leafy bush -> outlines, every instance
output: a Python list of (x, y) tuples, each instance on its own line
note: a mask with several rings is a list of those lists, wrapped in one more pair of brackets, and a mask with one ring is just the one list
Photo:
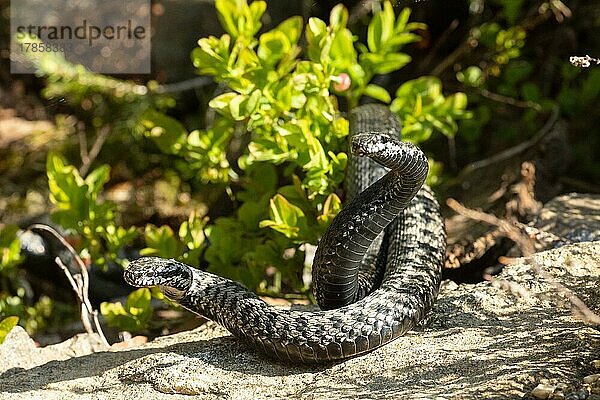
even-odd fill
[(98, 196), (104, 185), (109, 179), (110, 167), (104, 165), (92, 171), (83, 179), (73, 165), (65, 165), (64, 160), (58, 155), (50, 153), (47, 160), (46, 168), (50, 192), (50, 200), (57, 208), (52, 214), (52, 219), (64, 228), (79, 234), (83, 240), (80, 246), (83, 256), (92, 260), (97, 266), (104, 266), (107, 260), (121, 263), (117, 254), (124, 246), (132, 242), (139, 235), (135, 227), (125, 228), (115, 225), (115, 205), (110, 202), (101, 202)]
[(106, 319), (109, 325), (117, 327), (122, 330), (134, 332), (145, 329), (152, 316), (152, 309), (150, 305), (151, 293), (149, 289), (145, 288), (141, 288), (131, 293), (128, 297), (124, 305), (119, 302), (115, 303), (103, 302), (100, 308), (101, 313)]
[(5, 336), (16, 323), (20, 321), (24, 328), (30, 333), (46, 326), (47, 320), (54, 310), (54, 305), (51, 299), (46, 296), (42, 296), (32, 305), (28, 305), (25, 299), (25, 289), (20, 287), (17, 275), (17, 267), (23, 260), (21, 253), (20, 241), (17, 235), (18, 227), (11, 225), (7, 225), (0, 228), (0, 317), (13, 316), (3, 319), (0, 323), (0, 344)]
[(14, 274), (18, 265), (22, 262), (23, 258), (21, 255), (20, 244), (19, 238), (17, 237), (18, 227), (13, 225), (8, 225), (0, 227), (0, 277), (5, 277)]
[[(315, 244), (340, 207), (340, 200), (336, 193), (341, 185), (347, 160), (345, 136), (348, 132), (348, 123), (339, 110), (336, 95), (345, 98), (350, 107), (356, 106), (364, 95), (390, 103), (403, 121), (407, 139), (418, 143), (428, 138), (435, 129), (449, 136), (456, 134), (456, 120), (470, 116), (465, 112), (466, 98), (462, 93), (444, 98), (439, 81), (429, 78), (408, 82), (399, 89), (394, 101), (384, 88), (370, 82), (375, 75), (393, 72), (410, 63), (411, 57), (400, 51), (403, 45), (420, 40), (413, 30), (424, 28), (423, 24), (408, 22), (410, 11), (406, 8), (396, 17), (390, 2), (385, 2), (380, 13), (375, 14), (367, 29), (367, 46), (359, 43), (347, 27), (348, 12), (341, 4), (333, 8), (328, 25), (318, 18), (310, 18), (305, 29), (307, 59), (300, 59), (301, 50), (297, 44), (303, 27), (301, 17), (290, 17), (273, 29), (256, 37), (266, 4), (260, 1), (253, 2), (220, 0), (216, 2), (219, 18), (226, 32), (222, 37), (201, 38), (191, 57), (199, 73), (213, 76), (216, 81), (227, 86), (231, 90), (212, 99), (208, 104), (220, 114), (216, 124), (222, 135), (215, 135), (211, 128), (204, 132), (194, 131), (187, 138), (209, 144), (216, 137), (220, 138), (220, 146), (205, 146), (212, 150), (214, 161), (226, 159), (227, 142), (241, 125), (249, 144), (237, 162), (242, 174), (234, 180), (244, 189), (234, 194), (241, 204), (233, 217), (219, 217), (207, 230), (210, 245), (205, 256), (211, 271), (239, 280), (251, 288), (264, 289), (264, 273), (270, 266), (286, 272), (283, 281), (289, 291), (307, 290), (298, 273), (304, 258), (299, 245), (305, 243)], [(201, 170), (215, 167), (216, 163), (208, 162)], [(231, 173), (218, 175), (230, 179)], [(276, 292), (282, 287), (271, 287)]]
[[(396, 16), (390, 2), (384, 2), (367, 27), (367, 44), (361, 44), (347, 26), (348, 12), (341, 4), (333, 8), (328, 22), (311, 17), (303, 27), (302, 17), (291, 17), (269, 31), (259, 34), (265, 1), (217, 0), (215, 4), (225, 35), (200, 39), (190, 58), (200, 74), (212, 76), (226, 90), (208, 102), (217, 115), (207, 128), (188, 132), (184, 125), (164, 112), (173, 105), (172, 99), (159, 93), (157, 84), (137, 85), (98, 75), (70, 65), (56, 55), (40, 54), (37, 62), (39, 74), (49, 77), (45, 97), (64, 97), (86, 128), (88, 136), (100, 137), (109, 128), (111, 140), (129, 142), (135, 138), (131, 158), (143, 160), (142, 137), (149, 138), (186, 181), (204, 188), (224, 187), (235, 205), (233, 214), (210, 220), (194, 213), (178, 227), (146, 225), (143, 230), (145, 245), (140, 254), (178, 259), (196, 267), (205, 262), (207, 270), (239, 281), (251, 289), (267, 294), (306, 293), (308, 286), (303, 245), (315, 243), (341, 208), (340, 191), (346, 166), (348, 123), (339, 105), (357, 106), (365, 96), (390, 104), (403, 122), (405, 139), (418, 143), (428, 140), (435, 130), (451, 138), (456, 133), (458, 119), (469, 118), (464, 93), (443, 96), (441, 83), (436, 77), (423, 77), (404, 83), (393, 96), (384, 88), (371, 82), (376, 75), (392, 73), (409, 64), (412, 58), (402, 51), (403, 46), (421, 39), (414, 31), (426, 28), (422, 23), (409, 22), (410, 10), (405, 8)], [(109, 179), (110, 169), (105, 165), (83, 174), (54, 152), (48, 156), (47, 169), (54, 221), (82, 237), (76, 251), (99, 267), (110, 261), (125, 265), (118, 252), (139, 236), (137, 227), (122, 228), (114, 203), (103, 200), (102, 189)], [(129, 330), (143, 330), (151, 315), (149, 290), (134, 291), (124, 303), (102, 303), (101, 311), (110, 324)], [(431, 171), (439, 175), (440, 165), (432, 163)], [(299, 44), (303, 30), (306, 46), (303, 50)], [(240, 154), (236, 163), (230, 154)]]

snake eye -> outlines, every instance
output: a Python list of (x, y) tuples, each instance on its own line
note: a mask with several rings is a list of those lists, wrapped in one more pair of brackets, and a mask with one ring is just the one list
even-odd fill
[(353, 141), (351, 144), (351, 154), (355, 155), (356, 156), (362, 156), (364, 155), (364, 151), (363, 153), (362, 150), (359, 144)]
[(351, 140), (351, 147), (350, 149), (352, 154), (356, 156), (364, 156), (369, 154), (368, 148), (369, 144), (372, 139), (372, 135), (368, 134), (360, 134), (355, 136)]

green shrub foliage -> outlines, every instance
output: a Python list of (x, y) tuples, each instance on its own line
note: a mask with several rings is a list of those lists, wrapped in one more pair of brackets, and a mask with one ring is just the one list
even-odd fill
[[(71, 65), (55, 54), (41, 54), (36, 62), (39, 74), (49, 77), (45, 96), (65, 98), (92, 138), (110, 128), (112, 140), (134, 141), (131, 158), (144, 147), (137, 144), (147, 138), (175, 165), (180, 176), (195, 188), (224, 188), (234, 202), (234, 212), (211, 221), (194, 213), (176, 229), (170, 226), (121, 227), (116, 205), (102, 198), (103, 186), (109, 181), (110, 168), (104, 164), (83, 175), (56, 153), (48, 155), (47, 170), (54, 221), (83, 238), (77, 250), (98, 267), (110, 261), (125, 264), (118, 251), (141, 237), (146, 243), (140, 254), (178, 259), (196, 267), (205, 262), (208, 271), (237, 280), (262, 294), (307, 293), (310, 266), (305, 264), (305, 246), (314, 245), (341, 208), (340, 196), (347, 162), (348, 122), (339, 104), (356, 107), (365, 96), (390, 105), (402, 120), (405, 138), (417, 144), (429, 139), (435, 131), (452, 138), (457, 132), (457, 120), (470, 117), (463, 92), (444, 96), (440, 80), (429, 75), (403, 83), (394, 95), (372, 81), (375, 76), (395, 72), (412, 61), (402, 48), (421, 39), (415, 31), (426, 28), (423, 24), (411, 21), (408, 7), (396, 15), (390, 1), (383, 2), (381, 10), (374, 14), (367, 28), (365, 45), (347, 28), (348, 10), (340, 4), (332, 9), (328, 22), (315, 18), (290, 17), (274, 28), (259, 34), (266, 5), (265, 1), (217, 0), (215, 4), (225, 34), (200, 39), (190, 58), (199, 74), (211, 76), (221, 89), (208, 105), (216, 114), (207, 127), (191, 131), (165, 112), (174, 101), (160, 92), (157, 84), (138, 85), (99, 75)], [(101, 312), (110, 324), (132, 331), (143, 330), (151, 316), (149, 290), (137, 290), (124, 303), (102, 303)], [(430, 182), (435, 182), (442, 165), (432, 162)], [(232, 148), (237, 146), (239, 157), (231, 159)]]

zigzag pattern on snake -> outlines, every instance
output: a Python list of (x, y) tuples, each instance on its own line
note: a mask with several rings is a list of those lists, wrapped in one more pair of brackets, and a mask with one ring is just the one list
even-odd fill
[(158, 286), (168, 298), (177, 302), (187, 309), (219, 323), (241, 340), (273, 357), (294, 362), (326, 362), (354, 356), (370, 351), (399, 337), (423, 319), (432, 306), (439, 289), (446, 239), (439, 207), (430, 189), (424, 183), (428, 168), (426, 157), (417, 147), (400, 140), (400, 125), (396, 116), (385, 106), (370, 104), (355, 108), (349, 113), (351, 150), (347, 182), (349, 200), (320, 240), (313, 264), (314, 293), (321, 311), (284, 310), (272, 307), (236, 282), (193, 268), (177, 261), (151, 257), (134, 260), (125, 272), (125, 280), (132, 285), (140, 287)]

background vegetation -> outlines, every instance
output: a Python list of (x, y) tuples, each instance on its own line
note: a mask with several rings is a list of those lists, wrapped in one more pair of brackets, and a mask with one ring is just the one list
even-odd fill
[[(57, 321), (76, 320), (78, 311), (71, 296), (64, 293), (65, 279), (51, 257), (45, 271), (25, 259), (19, 228), (46, 215), (69, 239), (79, 256), (99, 278), (123, 286), (119, 271), (132, 258), (145, 254), (177, 259), (240, 282), (258, 294), (310, 299), (310, 251), (341, 206), (344, 196), (343, 180), (347, 159), (348, 122), (343, 113), (365, 101), (387, 102), (402, 121), (404, 138), (420, 145), (431, 158), (429, 182), (443, 198), (449, 187), (459, 185), (462, 167), (527, 140), (539, 132), (553, 110), (568, 122), (568, 148), (559, 149), (555, 157), (561, 161), (563, 190), (599, 191), (600, 166), (596, 153), (600, 137), (595, 131), (599, 118), (600, 68), (579, 69), (569, 64), (569, 55), (599, 55), (600, 13), (593, 1), (495, 0), (400, 2), (347, 2), (340, 4), (293, 2), (287, 9), (261, 1), (219, 0), (209, 7), (190, 0), (186, 2), (155, 1), (152, 8), (156, 26), (153, 76), (111, 77), (93, 73), (50, 53), (36, 59), (37, 77), (9, 75), (7, 57), (3, 55), (0, 88), (0, 121), (51, 120), (50, 129), (29, 129), (26, 141), (0, 139), (0, 317), (14, 316), (32, 333), (61, 331)], [(119, 299), (101, 288), (91, 297), (107, 323), (127, 332), (154, 329), (151, 298), (161, 296), (143, 288)], [(174, 47), (161, 34), (173, 21), (180, 6), (205, 13), (200, 25), (185, 27), (198, 42), (188, 48), (185, 38), (175, 46), (183, 67), (161, 61), (167, 47)], [(18, 321), (14, 318), (0, 319), (0, 337)], [(8, 48), (8, 32), (4, 23), (0, 48)], [(8, 20), (7, 2), (1, 1), (3, 23)], [(186, 66), (205, 78), (191, 80)]]

